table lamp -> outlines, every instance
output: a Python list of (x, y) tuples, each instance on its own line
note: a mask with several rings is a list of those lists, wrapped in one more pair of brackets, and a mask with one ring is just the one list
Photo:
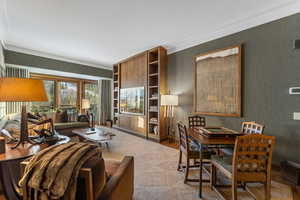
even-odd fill
[(90, 103), (91, 102), (87, 99), (82, 99), (82, 109), (86, 109), (87, 111), (87, 116), (90, 116), (91, 114), (92, 120), (91, 127), (91, 131), (94, 131), (95, 130), (94, 125), (95, 127), (94, 121), (94, 117), (93, 113), (89, 113), (89, 109), (91, 108)]
[[(45, 90), (43, 81), (35, 79), (27, 78), (0, 78), (0, 102), (36, 102), (49, 101)], [(22, 105), (21, 116), (20, 138), (17, 144), (13, 148), (17, 148), (20, 144), (24, 145), (25, 141), (30, 143), (33, 144), (35, 143), (29, 139), (28, 134), (27, 114), (26, 109), (26, 105)]]
[(161, 106), (164, 106), (165, 109), (164, 113), (164, 117), (167, 118), (168, 128), (168, 134), (170, 137), (170, 130), (173, 126), (174, 108), (174, 106), (178, 106), (178, 96), (176, 95), (161, 95)]

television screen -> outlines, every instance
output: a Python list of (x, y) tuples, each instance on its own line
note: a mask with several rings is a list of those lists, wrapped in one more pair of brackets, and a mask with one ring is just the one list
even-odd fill
[(144, 91), (144, 87), (137, 87), (133, 88), (124, 88), (120, 89), (120, 113), (139, 114), (144, 114)]

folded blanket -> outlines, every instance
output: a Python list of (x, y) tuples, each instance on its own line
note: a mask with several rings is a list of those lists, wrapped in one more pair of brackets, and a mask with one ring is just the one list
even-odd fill
[(57, 199), (61, 198), (71, 200), (75, 199), (77, 178), (80, 169), (87, 160), (95, 156), (101, 156), (100, 148), (95, 145), (84, 143), (77, 143), (72, 142), (64, 144), (52, 146), (41, 151), (31, 158), (24, 171), (24, 174), (19, 183), (19, 185), (23, 190), (23, 197), (27, 197), (26, 199), (42, 200)]

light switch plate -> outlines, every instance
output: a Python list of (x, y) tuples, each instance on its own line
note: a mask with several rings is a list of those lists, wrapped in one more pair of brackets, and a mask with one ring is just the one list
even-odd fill
[(293, 115), (293, 119), (296, 120), (300, 120), (300, 112), (294, 112)]

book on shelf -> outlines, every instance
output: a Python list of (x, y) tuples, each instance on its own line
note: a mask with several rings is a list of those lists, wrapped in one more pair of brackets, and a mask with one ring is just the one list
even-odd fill
[(150, 122), (157, 123), (158, 121), (158, 119), (154, 117), (152, 118), (150, 118)]
[(151, 98), (158, 98), (158, 93), (155, 93), (151, 95)]
[(149, 109), (151, 111), (158, 111), (158, 106), (150, 106)]

